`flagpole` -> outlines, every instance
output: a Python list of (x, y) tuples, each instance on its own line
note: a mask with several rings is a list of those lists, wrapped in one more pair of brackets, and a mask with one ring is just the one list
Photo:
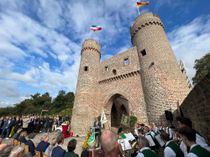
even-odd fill
[[(140, 15), (140, 11), (138, 7), (137, 8), (138, 15)], [(138, 1), (138, 0), (135, 2), (140, 2), (141, 0)]]
[(137, 7), (138, 15), (140, 15), (139, 7), (138, 9)]

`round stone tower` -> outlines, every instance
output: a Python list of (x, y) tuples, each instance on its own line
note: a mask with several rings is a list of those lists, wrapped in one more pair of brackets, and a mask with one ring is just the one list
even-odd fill
[(86, 39), (88, 40), (85, 40), (82, 46), (81, 55), (80, 67), (79, 72), (77, 85), (73, 111), (71, 123), (72, 129), (76, 134), (82, 135), (86, 134), (89, 129), (89, 127), (93, 125), (94, 124), (89, 124), (94, 121), (95, 116), (96, 116), (98, 111), (97, 102), (98, 88), (97, 90), (98, 77), (98, 73), (100, 61), (101, 54), (100, 53), (101, 48), (99, 44), (95, 40), (91, 39)]
[(132, 44), (137, 47), (139, 57), (140, 65), (140, 70), (143, 88), (144, 95), (147, 107), (147, 113), (149, 122), (160, 122), (165, 119), (164, 112), (165, 110), (169, 110), (174, 111), (177, 107), (177, 102), (181, 103), (188, 93), (189, 91), (187, 84), (186, 78), (184, 78), (177, 62), (175, 56), (165, 33), (163, 24), (158, 16), (151, 13), (144, 13), (136, 18), (135, 22), (131, 27), (131, 36)]

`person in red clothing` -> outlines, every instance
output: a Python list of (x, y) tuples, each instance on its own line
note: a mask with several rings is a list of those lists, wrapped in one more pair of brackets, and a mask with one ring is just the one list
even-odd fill
[(70, 137), (70, 135), (68, 131), (69, 129), (69, 123), (68, 122), (64, 122), (63, 124), (62, 122), (62, 133), (64, 138), (66, 138)]

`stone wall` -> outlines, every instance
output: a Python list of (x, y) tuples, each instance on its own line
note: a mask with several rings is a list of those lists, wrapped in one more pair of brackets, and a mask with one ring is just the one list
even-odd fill
[[(100, 75), (99, 86), (98, 86), (100, 90), (100, 101), (98, 102), (99, 108), (102, 108), (98, 111), (100, 112), (104, 109), (107, 114), (107, 118), (109, 119), (111, 115), (111, 110), (115, 96), (120, 95), (124, 97), (128, 100), (128, 113), (134, 115), (138, 117), (139, 122), (144, 123), (148, 123), (146, 108), (142, 86), (140, 72), (140, 65), (137, 52), (136, 47), (132, 47), (124, 52), (118, 54), (100, 63)], [(117, 70), (115, 74), (114, 75), (113, 70)], [(125, 62), (125, 59), (127, 59), (127, 62)]]
[[(100, 74), (99, 82), (103, 82), (108, 80), (111, 78), (115, 78), (115, 77), (131, 73), (135, 71), (141, 70), (140, 69), (140, 65), (139, 61), (136, 47), (132, 47), (127, 50), (116, 55), (102, 62), (101, 61), (100, 68), (99, 74)], [(116, 72), (114, 75), (113, 70), (116, 70)]]
[(193, 123), (193, 127), (202, 135), (207, 138), (207, 139), (210, 144), (210, 72), (200, 83), (196, 85), (186, 98), (181, 105), (181, 109), (185, 117), (187, 117), (191, 119)]

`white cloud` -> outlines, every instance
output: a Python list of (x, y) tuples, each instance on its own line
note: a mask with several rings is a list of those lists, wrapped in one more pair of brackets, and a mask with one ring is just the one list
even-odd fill
[(0, 44), (0, 53), (1, 57), (13, 58), (13, 59), (17, 58), (21, 58), (25, 56), (26, 56), (24, 52), (23, 50), (22, 52), (22, 50), (11, 43), (5, 42), (6, 43), (2, 42)]
[(13, 81), (4, 80), (0, 80), (0, 87), (1, 85), (0, 91), (1, 95), (0, 93), (0, 107), (4, 107), (10, 105), (11, 105), (16, 102), (21, 100), (19, 100), (19, 99), (21, 95), (17, 88), (17, 83), (16, 83)]
[(202, 16), (204, 17), (200, 17), (196, 18), (191, 22), (185, 25), (179, 27), (169, 33), (169, 40), (171, 41), (172, 47), (177, 57), (182, 60), (185, 64), (188, 76), (191, 78), (195, 75), (195, 70), (193, 69), (194, 63), (196, 59), (199, 59), (207, 53), (210, 52), (210, 27), (209, 29), (210, 23), (210, 16)]
[(44, 24), (48, 27), (51, 28), (55, 28), (62, 27), (63, 22), (64, 22), (62, 18), (61, 19), (63, 10), (61, 4), (60, 5), (59, 0), (54, 0), (49, 2), (49, 0), (39, 0), (39, 3), (40, 5), (38, 9), (38, 15), (42, 22)]
[[(0, 52), (1, 56), (0, 61), (0, 81), (4, 82), (5, 79), (10, 84), (9, 86), (1, 84), (5, 91), (1, 91), (5, 93), (0, 99), (2, 104), (9, 104), (14, 103), (23, 99), (19, 99), (24, 96), (25, 93), (22, 93), (17, 87), (22, 83), (34, 89), (35, 92), (41, 90), (48, 91), (52, 94), (55, 95), (58, 91), (62, 89), (74, 91), (75, 89), (79, 65), (80, 51), (80, 42), (78, 46), (78, 44), (72, 41), (67, 37), (50, 28), (46, 27), (42, 25), (25, 15), (21, 13), (17, 12), (12, 12), (7, 11), (7, 13), (0, 13)], [(57, 66), (52, 66), (54, 65), (47, 62), (49, 61), (56, 62)], [(6, 101), (8, 96), (11, 100), (13, 97), (13, 101)], [(22, 71), (18, 71), (17, 68), (22, 69)], [(53, 57), (50, 60), (49, 57)], [(11, 89), (14, 88), (15, 90)]]
[[(61, 34), (60, 34), (53, 30), (44, 27), (35, 21), (24, 15), (16, 12), (11, 12), (8, 14), (2, 14), (0, 19), (1, 25), (1, 29), (0, 33), (1, 37), (0, 41), (4, 41), (4, 43), (0, 42), (0, 48), (2, 48), (1, 54), (3, 51), (5, 46), (7, 50), (11, 53), (15, 53), (16, 55), (20, 53), (24, 54), (24, 52), (19, 48), (15, 45), (21, 46), (23, 45), (27, 51), (33, 54), (40, 55), (40, 56), (45, 58), (49, 56), (49, 55), (54, 57), (57, 56), (58, 60), (63, 62), (64, 60), (65, 62), (70, 58), (69, 55), (73, 52), (75, 52), (77, 44), (73, 42), (68, 38)], [(45, 49), (50, 49), (50, 52), (46, 52)], [(10, 48), (11, 50), (8, 49)]]

